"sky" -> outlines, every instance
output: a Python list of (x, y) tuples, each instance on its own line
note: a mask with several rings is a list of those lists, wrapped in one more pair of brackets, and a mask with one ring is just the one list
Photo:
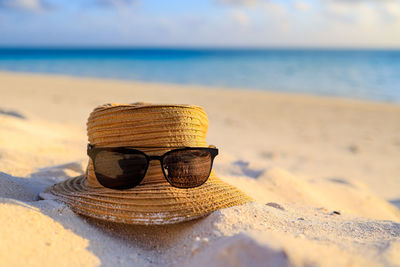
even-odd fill
[(0, 46), (101, 46), (204, 47), (323, 47), (400, 48), (400, 0), (184, 0), (27, 0), (0, 0)]

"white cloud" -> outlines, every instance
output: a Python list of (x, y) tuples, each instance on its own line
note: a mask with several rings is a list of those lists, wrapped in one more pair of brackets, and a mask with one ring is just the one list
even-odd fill
[(96, 4), (97, 3), (101, 5), (117, 6), (122, 6), (129, 5), (136, 2), (136, 0), (96, 0)]
[(400, 19), (400, 1), (386, 0), (375, 1), (371, 0), (356, 0), (352, 1), (338, 0), (326, 0), (324, 4), (324, 8), (323, 12), (327, 12), (327, 15), (331, 15), (336, 16), (337, 19), (341, 19), (345, 22), (351, 21), (357, 23), (365, 23), (369, 24), (376, 23), (374, 24), (385, 23), (391, 23), (393, 19)]
[(231, 13), (232, 15), (233, 20), (240, 26), (243, 27), (247, 27), (249, 25), (249, 21), (248, 17), (245, 13), (241, 11), (236, 10)]
[(400, 1), (396, 2), (395, 1), (391, 1), (383, 4), (383, 8), (386, 13), (390, 16), (397, 18), (400, 18)]
[(287, 10), (286, 10), (285, 6), (278, 2), (274, 2), (270, 1), (260, 4), (261, 8), (272, 15), (274, 15), (283, 16), (287, 14)]
[[(237, 5), (243, 4), (243, 11), (246, 11), (247, 19), (251, 18), (251, 22), (242, 33), (246, 38), (237, 38), (241, 40), (248, 40), (253, 45), (277, 45), (281, 44), (297, 46), (330, 46), (358, 47), (362, 46), (373, 47), (400, 47), (400, 0), (273, 0), (260, 0), (256, 1), (234, 0), (223, 0), (225, 4), (235, 5), (235, 10), (241, 10)], [(239, 21), (241, 15), (236, 15)]]
[[(59, 0), (0, 0), (0, 8), (16, 9), (20, 10), (33, 11), (38, 11), (52, 9), (56, 6), (58, 10), (65, 8), (69, 5)], [(96, 6), (111, 7), (117, 7), (123, 8), (130, 5), (139, 3), (139, 0), (74, 0), (76, 1), (67, 0), (69, 1), (78, 7), (84, 8)]]
[(0, 7), (15, 9), (19, 9), (23, 10), (34, 11), (44, 10), (45, 9), (47, 5), (43, 1), (39, 0), (0, 0)]
[(397, 2), (397, 0), (330, 0), (333, 1), (345, 3), (351, 4), (366, 3), (377, 3), (381, 4), (382, 3), (393, 2)]
[(232, 5), (237, 5), (250, 6), (255, 5), (260, 1), (258, 0), (216, 0), (219, 2), (223, 4)]
[(294, 7), (298, 10), (302, 11), (306, 11), (310, 10), (311, 7), (310, 4), (304, 1), (297, 1), (294, 3)]

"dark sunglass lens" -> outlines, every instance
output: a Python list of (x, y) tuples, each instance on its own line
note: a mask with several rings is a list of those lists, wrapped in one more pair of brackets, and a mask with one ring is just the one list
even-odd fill
[(139, 184), (144, 177), (147, 167), (147, 158), (142, 153), (134, 153), (126, 154), (108, 151), (101, 151), (96, 155), (94, 168), (97, 179), (101, 185), (108, 188), (117, 189), (124, 189), (131, 188)]
[(164, 157), (163, 164), (163, 168), (166, 176), (170, 183), (174, 186), (184, 188), (189, 188), (199, 186), (206, 182), (209, 176), (211, 170), (212, 164), (212, 158), (208, 150), (192, 149), (194, 150), (180, 150), (172, 152), (168, 154)]

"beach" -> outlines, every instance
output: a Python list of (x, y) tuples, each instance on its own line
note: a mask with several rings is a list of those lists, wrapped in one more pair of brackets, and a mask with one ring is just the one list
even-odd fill
[[(61, 266), (152, 266), (156, 265), (177, 266), (310, 266), (400, 266), (400, 104), (298, 94), (169, 84), (72, 77), (68, 76), (1, 72), (0, 77), (0, 231), (0, 265)], [(239, 188), (253, 198), (255, 202), (218, 211), (202, 219), (176, 225), (158, 226), (137, 226), (109, 223), (76, 215), (65, 205), (52, 200), (39, 200), (38, 194), (50, 185), (84, 173), (87, 164), (86, 147), (87, 142), (86, 123), (88, 115), (97, 105), (112, 103), (131, 103), (138, 102), (192, 104), (202, 106), (208, 114), (209, 126), (207, 141), (219, 148), (220, 152), (215, 162), (214, 170), (221, 179)]]

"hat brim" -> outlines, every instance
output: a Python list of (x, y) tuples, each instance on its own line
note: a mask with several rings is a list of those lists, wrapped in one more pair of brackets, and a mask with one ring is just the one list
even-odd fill
[(40, 197), (44, 199), (53, 199), (61, 201), (70, 206), (72, 210), (79, 214), (103, 220), (130, 224), (153, 225), (159, 225), (176, 223), (191, 220), (205, 216), (217, 210), (246, 203), (252, 201), (252, 199), (236, 188), (221, 180), (212, 173), (212, 174), (206, 183), (199, 187), (187, 189), (174, 188), (166, 182), (158, 182), (141, 184), (129, 190), (114, 190), (98, 186), (93, 186), (88, 183), (84, 175), (69, 179), (63, 182), (53, 185), (40, 194)]

